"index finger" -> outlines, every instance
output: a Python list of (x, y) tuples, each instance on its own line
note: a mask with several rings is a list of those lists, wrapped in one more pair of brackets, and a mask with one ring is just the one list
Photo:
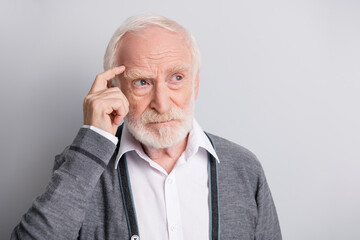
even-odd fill
[(122, 66), (115, 67), (108, 70), (96, 76), (95, 80), (89, 92), (89, 93), (93, 93), (102, 90), (107, 89), (107, 82), (112, 79), (116, 76), (119, 75), (124, 72), (125, 68), (126, 67), (122, 65)]

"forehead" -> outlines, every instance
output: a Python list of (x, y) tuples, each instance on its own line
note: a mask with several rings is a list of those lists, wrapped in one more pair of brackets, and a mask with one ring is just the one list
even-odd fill
[(151, 26), (134, 33), (133, 32), (127, 33), (124, 36), (120, 41), (118, 45), (118, 57), (117, 61), (119, 65), (124, 65), (128, 68), (137, 68), (150, 69), (162, 67), (172, 68), (177, 65), (183, 66), (191, 64), (191, 53), (183, 35), (155, 26)]

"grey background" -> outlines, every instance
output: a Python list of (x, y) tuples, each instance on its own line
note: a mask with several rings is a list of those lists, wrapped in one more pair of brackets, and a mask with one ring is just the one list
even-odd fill
[(0, 126), (1, 138), (0, 151), (1, 157), (0, 180), (0, 239), (8, 239), (12, 229), (31, 205), (32, 200), (43, 191), (50, 176), (54, 156), (72, 141), (82, 123), (82, 102), (90, 87), (96, 74), (102, 72), (102, 61), (105, 48), (112, 34), (124, 19), (134, 14), (149, 12), (157, 13), (175, 19), (194, 33), (201, 47), (203, 63), (196, 117), (204, 129), (232, 140), (252, 150), (262, 162), (277, 206), (284, 239), (298, 240), (311, 239), (360, 239), (359, 221), (360, 211), (360, 147), (360, 95), (360, 2), (347, 0), (337, 1), (279, 1), (197, 1), (187, 0), (177, 1), (143, 0), (121, 1), (61, 1), (9, 0), (0, 2), (0, 24), (1, 28), (0, 61), (1, 76), (0, 101), (1, 119)]

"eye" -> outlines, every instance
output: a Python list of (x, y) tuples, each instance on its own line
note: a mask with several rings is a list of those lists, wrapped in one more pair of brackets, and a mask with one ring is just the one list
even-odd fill
[(179, 81), (183, 79), (184, 78), (180, 75), (175, 75), (170, 79), (174, 81)]
[(147, 85), (147, 81), (143, 79), (140, 79), (136, 81), (135, 80), (134, 85), (141, 86)]

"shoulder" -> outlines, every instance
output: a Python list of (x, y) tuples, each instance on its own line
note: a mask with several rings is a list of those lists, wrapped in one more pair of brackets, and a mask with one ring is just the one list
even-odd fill
[(213, 142), (215, 147), (215, 150), (219, 158), (220, 162), (220, 166), (224, 165), (228, 167), (237, 169), (242, 168), (246, 168), (248, 171), (255, 172), (258, 174), (262, 172), (262, 168), (261, 164), (257, 158), (256, 155), (246, 148), (238, 144), (218, 136), (208, 133), (209, 136)]

